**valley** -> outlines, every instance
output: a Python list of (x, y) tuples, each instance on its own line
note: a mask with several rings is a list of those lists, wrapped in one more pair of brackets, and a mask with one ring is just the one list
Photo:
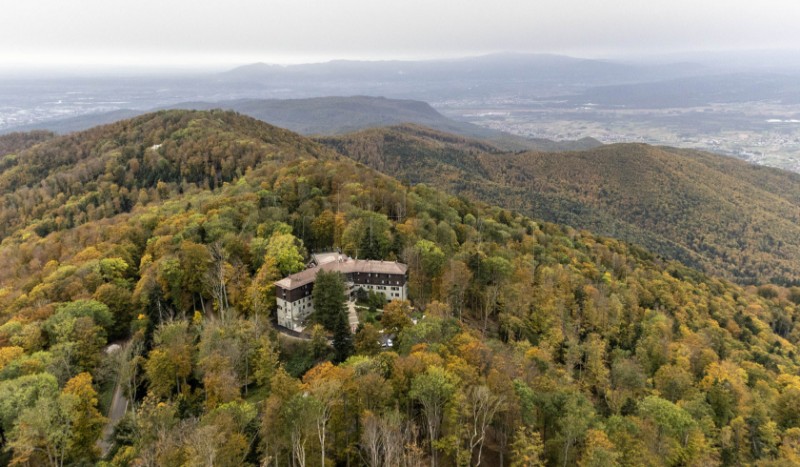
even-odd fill
[[(0, 132), (45, 129), (63, 133), (81, 130), (163, 108), (232, 109), (307, 134), (329, 134), (407, 122), (487, 138), (493, 130), (517, 137), (555, 141), (575, 141), (590, 137), (603, 143), (636, 142), (704, 150), (731, 156), (762, 165), (800, 172), (800, 124), (791, 122), (800, 116), (800, 92), (797, 87), (798, 67), (788, 58), (784, 67), (766, 67), (757, 63), (735, 65), (731, 59), (663, 62), (594, 60), (543, 54), (492, 54), (455, 60), (406, 61), (338, 61), (282, 67), (256, 63), (227, 70), (165, 75), (102, 77), (71, 76), (58, 79), (0, 79)], [(300, 108), (323, 115), (333, 107), (315, 104), (288, 104), (294, 100), (330, 99), (334, 95), (342, 99), (357, 99), (361, 96), (381, 96), (391, 100), (411, 100), (428, 103), (451, 120), (444, 126), (434, 124), (429, 115), (420, 119), (410, 114), (402, 121), (403, 110), (386, 108), (383, 113), (368, 109), (357, 123), (348, 117), (336, 129), (329, 119), (306, 116), (293, 120)], [(341, 104), (336, 111), (352, 112)], [(516, 150), (527, 148), (515, 140)]]
[(574, 140), (586, 137), (592, 137), (604, 143), (636, 142), (710, 151), (738, 158), (756, 164), (800, 172), (800, 125), (794, 121), (800, 114), (800, 105), (774, 102), (711, 103), (700, 106), (655, 108), (612, 106), (595, 104), (590, 101), (580, 104), (565, 100), (520, 100), (508, 99), (501, 103), (490, 102), (448, 101), (437, 104), (437, 109), (451, 117), (493, 129), (527, 137), (557, 140)]

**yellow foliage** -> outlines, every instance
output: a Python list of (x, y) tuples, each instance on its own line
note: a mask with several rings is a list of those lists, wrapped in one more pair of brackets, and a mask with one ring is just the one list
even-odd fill
[(11, 346), (0, 348), (0, 371), (4, 368), (10, 363), (22, 355), (23, 355), (24, 351), (23, 347)]

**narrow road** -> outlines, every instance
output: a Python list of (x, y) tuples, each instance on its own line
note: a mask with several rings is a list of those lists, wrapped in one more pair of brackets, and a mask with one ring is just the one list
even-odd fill
[(348, 319), (350, 327), (352, 332), (355, 333), (357, 329), (359, 323), (358, 316), (354, 301), (347, 301), (348, 311)]
[(124, 397), (121, 385), (117, 382), (108, 415), (108, 421), (102, 432), (102, 438), (98, 442), (103, 458), (109, 452), (113, 444), (111, 439), (114, 428), (119, 421), (126, 413), (128, 405), (128, 400)]
[(111, 449), (113, 445), (112, 437), (115, 426), (127, 411), (128, 405), (128, 400), (124, 397), (122, 386), (118, 380), (116, 384), (107, 416), (108, 421), (103, 429), (101, 438), (97, 442), (97, 446), (100, 448), (102, 457), (105, 457)]

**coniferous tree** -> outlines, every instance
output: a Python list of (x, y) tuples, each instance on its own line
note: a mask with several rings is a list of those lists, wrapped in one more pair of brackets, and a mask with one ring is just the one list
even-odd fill
[(316, 278), (312, 295), (314, 306), (315, 320), (321, 324), (329, 331), (335, 331), (339, 314), (346, 314), (345, 299), (346, 301), (344, 280), (339, 272), (333, 272), (319, 271)]
[(347, 317), (344, 310), (337, 315), (333, 332), (333, 343), (335, 358), (336, 363), (345, 361), (354, 351), (353, 340)]

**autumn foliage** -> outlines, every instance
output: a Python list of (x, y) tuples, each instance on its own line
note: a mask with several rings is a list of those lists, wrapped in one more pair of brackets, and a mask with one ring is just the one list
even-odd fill
[[(0, 425), (4, 462), (20, 465), (92, 464), (113, 465), (578, 465), (791, 465), (800, 459), (800, 390), (796, 291), (776, 286), (748, 289), (657, 257), (639, 247), (443, 193), (424, 185), (406, 186), (296, 135), (229, 112), (162, 112), (46, 142), (20, 152), (0, 176), (4, 220), (0, 250)], [(272, 281), (298, 268), (307, 253), (335, 248), (409, 263), (411, 303), (391, 302), (355, 335), (346, 355), (328, 348), (334, 337), (321, 326), (309, 328), (310, 340), (278, 334), (272, 326), (274, 301)], [(128, 400), (127, 411), (107, 438), (107, 453), (97, 447), (115, 388)], [(375, 345), (381, 334), (393, 336), (392, 348)], [(103, 351), (114, 340), (120, 348)]]

